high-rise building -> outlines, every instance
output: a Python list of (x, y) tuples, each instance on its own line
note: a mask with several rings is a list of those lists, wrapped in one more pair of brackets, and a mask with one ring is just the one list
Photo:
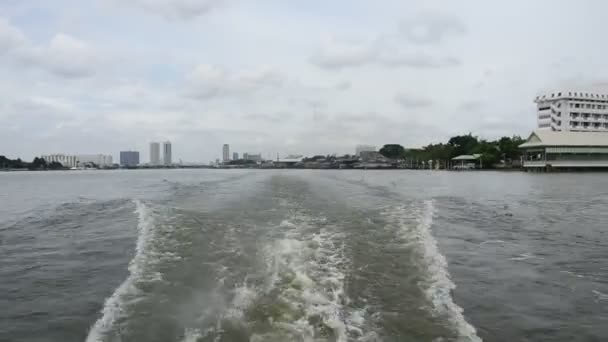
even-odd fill
[(137, 151), (121, 151), (120, 154), (120, 165), (124, 167), (134, 167), (138, 165), (139, 163), (139, 152)]
[(598, 132), (608, 132), (608, 94), (600, 94), (596, 92), (562, 91), (557, 91), (550, 94), (540, 95), (534, 99), (537, 105), (537, 116), (538, 128), (542, 130), (561, 131)]
[(223, 162), (228, 162), (230, 160), (229, 149), (229, 145), (224, 143), (222, 151), (223, 153), (223, 159), (222, 157)]
[(163, 142), (163, 159), (164, 165), (171, 165), (172, 163), (172, 145), (170, 141), (167, 141)]
[(233, 152), (233, 160), (237, 160), (239, 159), (239, 155), (238, 152)]
[(360, 156), (361, 152), (374, 152), (376, 151), (376, 147), (371, 145), (357, 145), (356, 148), (356, 156)]
[(150, 145), (150, 164), (153, 165), (159, 165), (160, 163), (160, 144), (157, 142), (151, 142)]

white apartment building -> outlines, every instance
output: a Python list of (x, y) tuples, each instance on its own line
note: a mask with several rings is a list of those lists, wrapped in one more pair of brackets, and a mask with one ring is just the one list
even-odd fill
[(222, 160), (223, 162), (227, 162), (230, 161), (229, 154), (229, 146), (228, 144), (224, 144), (222, 150)]
[(582, 132), (608, 132), (608, 94), (602, 94), (595, 92), (583, 91), (585, 92), (573, 91), (559, 91), (548, 94), (540, 95), (535, 98), (535, 102), (537, 105), (537, 116), (538, 128), (542, 130)]
[(150, 145), (150, 164), (153, 165), (159, 165), (160, 163), (160, 144), (157, 142), (151, 142)]
[(87, 154), (83, 155), (76, 155), (77, 162), (77, 166), (84, 166), (84, 164), (94, 164), (99, 167), (111, 167), (113, 164), (113, 160), (111, 155), (95, 154)]
[(76, 167), (78, 163), (78, 160), (76, 156), (72, 155), (57, 154), (54, 154), (50, 155), (44, 155), (40, 157), (43, 159), (49, 164), (53, 162), (57, 162), (68, 168)]
[(41, 157), (48, 163), (56, 162), (60, 163), (65, 167), (73, 168), (74, 167), (82, 167), (86, 164), (94, 164), (99, 167), (111, 167), (113, 164), (113, 160), (111, 155), (96, 154), (82, 155), (73, 155), (55, 154), (50, 155), (45, 155)]
[(170, 141), (167, 141), (163, 142), (163, 159), (164, 165), (171, 165), (172, 163), (172, 145)]

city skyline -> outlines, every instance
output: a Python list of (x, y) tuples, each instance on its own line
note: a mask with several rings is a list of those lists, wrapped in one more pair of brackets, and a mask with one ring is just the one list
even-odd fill
[[(607, 47), (587, 43), (601, 40), (608, 25), (602, 18), (608, 3), (598, 2), (593, 6), (581, 6), (563, 1), (510, 2), (497, 4), (480, 1), (457, 3), (418, 1), (407, 2), (357, 3), (341, 0), (327, 4), (315, 0), (304, 5), (273, 0), (256, 5), (240, 0), (199, 1), (184, 7), (182, 1), (96, 1), (85, 3), (58, 0), (51, 3), (15, 1), (4, 3), (0, 15), (0, 88), (8, 100), (0, 104), (0, 145), (7, 156), (29, 159), (40, 155), (58, 153), (81, 154), (93, 151), (112, 155), (116, 161), (122, 149), (140, 150), (143, 159), (148, 158), (148, 142), (169, 140), (180, 149), (172, 152), (172, 160), (206, 161), (218, 158), (218, 146), (229, 140), (234, 150), (281, 154), (348, 154), (359, 142), (379, 146), (390, 141), (414, 148), (458, 134), (474, 132), (487, 139), (516, 134), (524, 136), (537, 126), (535, 95), (554, 89), (594, 89), (603, 94), (608, 86), (608, 71), (603, 60)], [(552, 20), (539, 26), (537, 13), (550, 11)], [(568, 43), (568, 49), (550, 39)]]

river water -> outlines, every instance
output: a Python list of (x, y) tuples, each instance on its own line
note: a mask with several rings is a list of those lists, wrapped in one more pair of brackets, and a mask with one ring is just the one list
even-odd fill
[(608, 178), (605, 174), (536, 174), (485, 172), (259, 170), (132, 170), (124, 171), (20, 172), (0, 174), (0, 341), (146, 341), (608, 341)]

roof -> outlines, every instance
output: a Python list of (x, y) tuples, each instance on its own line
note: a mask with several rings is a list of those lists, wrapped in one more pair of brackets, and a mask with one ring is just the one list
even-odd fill
[(452, 160), (475, 160), (479, 159), (481, 155), (479, 154), (475, 154), (471, 155), (462, 155), (452, 158)]
[(562, 131), (536, 130), (529, 137), (525, 143), (519, 146), (520, 148), (533, 147), (558, 146), (608, 146), (608, 133), (600, 132), (576, 132)]

